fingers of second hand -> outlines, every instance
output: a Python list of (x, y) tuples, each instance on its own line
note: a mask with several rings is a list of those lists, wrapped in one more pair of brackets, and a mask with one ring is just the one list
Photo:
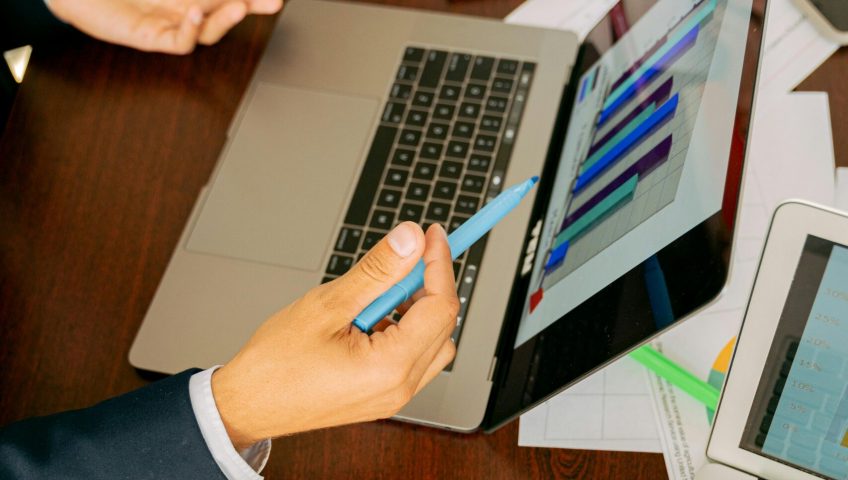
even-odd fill
[(209, 14), (200, 31), (198, 40), (200, 44), (209, 45), (217, 43), (227, 32), (244, 19), (247, 13), (247, 5), (241, 1), (230, 1), (220, 6)]
[(424, 254), (425, 270), (424, 296), (415, 302), (398, 325), (406, 344), (401, 347), (416, 361), (436, 342), (444, 341), (451, 333), (459, 307), (449, 246), (445, 238), (444, 232), (440, 226), (434, 225), (426, 232), (426, 246)]

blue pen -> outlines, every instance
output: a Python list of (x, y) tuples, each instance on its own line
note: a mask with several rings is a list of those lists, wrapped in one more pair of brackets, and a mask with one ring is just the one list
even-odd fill
[[(452, 259), (456, 259), (488, 232), (504, 217), (515, 208), (538, 181), (538, 177), (534, 177), (526, 181), (507, 189), (491, 201), (448, 236)], [(402, 280), (379, 297), (368, 306), (354, 319), (353, 324), (364, 332), (368, 332), (380, 321), (392, 312), (416, 292), (423, 287), (425, 266), (420, 260), (415, 268)]]

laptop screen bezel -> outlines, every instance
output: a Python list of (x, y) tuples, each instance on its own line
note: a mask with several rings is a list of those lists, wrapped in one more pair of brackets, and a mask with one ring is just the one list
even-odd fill
[[(656, 253), (657, 257), (675, 258), (700, 236), (717, 225), (725, 225), (726, 229), (718, 234), (724, 247), (711, 253), (703, 262), (721, 272), (714, 275), (708, 288), (698, 292), (688, 308), (677, 313), (673, 323), (647, 332), (616, 347), (602, 358), (574, 368), (565, 374), (555, 388), (542, 394), (535, 392), (529, 379), (533, 378), (534, 358), (540, 358), (539, 352), (554, 353), (568, 349), (585, 340), (577, 337), (571, 345), (557, 342), (541, 346), (535, 341), (557, 323), (562, 322), (562, 318), (517, 348), (515, 344), (524, 303), (530, 288), (529, 275), (521, 275), (523, 258), (516, 267), (508, 308), (496, 351), (497, 362), (492, 380), (493, 384), (485, 417), (481, 427), (487, 431), (492, 431), (516, 418), (522, 413), (547, 400), (669, 328), (716, 299), (727, 281), (731, 248), (739, 202), (742, 174), (749, 145), (748, 139), (754, 95), (762, 48), (764, 14), (767, 0), (755, 0), (749, 23), (734, 125), (735, 144), (731, 146), (721, 210), (697, 225)], [(570, 118), (577, 92), (578, 81), (588, 68), (594, 64), (597, 54), (587, 42), (581, 46), (572, 74), (563, 92), (557, 121), (553, 131), (531, 216), (527, 227), (522, 252), (533, 251), (529, 246), (537, 241), (534, 234), (545, 217)], [(640, 266), (626, 273), (563, 317), (582, 314), (581, 307), (602, 301), (612, 290), (621, 288), (639, 276)]]

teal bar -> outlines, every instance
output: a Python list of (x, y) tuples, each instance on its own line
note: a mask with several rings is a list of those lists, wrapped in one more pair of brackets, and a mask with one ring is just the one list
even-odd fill
[(554, 250), (564, 243), (571, 240), (592, 227), (599, 221), (618, 206), (632, 197), (638, 183), (639, 174), (636, 174), (614, 191), (597, 205), (591, 209), (564, 230), (557, 235), (553, 248)]
[(623, 139), (627, 137), (631, 133), (642, 123), (656, 111), (656, 103), (652, 103), (623, 129), (615, 135), (602, 147), (593, 153), (583, 164), (578, 175), (582, 175), (586, 170), (590, 168), (613, 148)]
[(651, 68), (686, 35), (699, 24), (715, 10), (717, 4), (717, 0), (706, 0), (707, 5), (696, 13), (680, 28), (675, 32), (674, 36), (668, 38), (665, 44), (657, 51), (630, 76), (627, 81), (623, 82), (620, 86), (610, 93), (604, 103), (603, 109), (607, 109), (611, 105), (640, 78)]

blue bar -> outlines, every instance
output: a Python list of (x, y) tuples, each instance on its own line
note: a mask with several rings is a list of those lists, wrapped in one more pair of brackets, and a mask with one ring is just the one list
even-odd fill
[(578, 177), (573, 192), (576, 193), (590, 183), (602, 172), (616, 161), (627, 151), (641, 141), (646, 134), (669, 117), (675, 113), (679, 99), (679, 94), (675, 94), (672, 98), (667, 101), (646, 120), (633, 131), (618, 143), (600, 159)]
[(640, 68), (636, 70), (630, 78), (611, 92), (605, 101), (603, 109), (608, 110), (610, 106), (618, 100), (620, 96), (630, 89), (650, 70), (655, 70), (662, 60), (668, 58), (670, 53), (682, 45), (694, 30), (697, 37), (697, 31), (702, 21), (706, 19), (716, 8), (717, 4), (717, 0), (706, 0), (707, 5), (705, 6), (686, 21), (684, 25), (668, 40), (667, 44), (654, 53)]
[(548, 261), (545, 266), (545, 270), (548, 271), (562, 263), (564, 260), (569, 247), (570, 242), (566, 241), (561, 245), (551, 251), (550, 257)]
[(604, 123), (623, 105), (633, 98), (640, 91), (649, 84), (652, 79), (664, 71), (668, 65), (678, 58), (681, 54), (695, 43), (699, 32), (699, 26), (697, 25), (685, 36), (655, 64), (644, 71), (640, 77), (610, 103), (610, 97), (606, 100), (604, 109), (601, 113), (598, 123), (600, 125)]
[(578, 103), (582, 102), (584, 100), (586, 92), (590, 77), (586, 76), (583, 80), (578, 99)]

